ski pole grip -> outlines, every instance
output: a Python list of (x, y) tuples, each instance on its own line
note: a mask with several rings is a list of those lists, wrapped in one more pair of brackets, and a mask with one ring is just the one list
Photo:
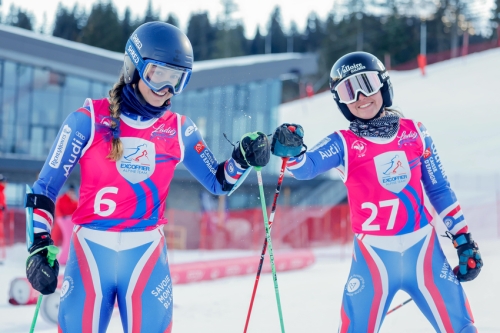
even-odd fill
[(468, 267), (472, 269), (476, 268), (476, 262), (473, 258), (469, 258), (467, 262)]
[(59, 248), (53, 245), (49, 245), (47, 248), (48, 251), (47, 256), (48, 261), (50, 266), (52, 267), (56, 258), (56, 257), (59, 252)]

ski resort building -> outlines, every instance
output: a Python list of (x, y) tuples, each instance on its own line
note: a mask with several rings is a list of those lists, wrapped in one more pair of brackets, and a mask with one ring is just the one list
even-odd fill
[[(123, 61), (123, 53), (114, 52), (10, 26), (0, 25), (0, 170), (8, 179), (8, 202), (10, 206), (23, 206), (24, 184), (33, 184), (40, 170), (63, 121), (67, 115), (81, 106), (86, 98), (98, 99), (108, 96), (108, 91), (119, 76)], [(282, 102), (283, 81), (291, 79), (297, 80), (317, 72), (317, 56), (313, 54), (283, 53), (250, 56), (195, 62), (192, 77), (186, 91), (172, 99), (172, 111), (189, 116), (197, 125), (217, 159), (222, 160), (230, 156), (233, 147), (223, 136), (236, 143), (245, 132), (259, 130), (271, 134), (278, 124), (277, 109)], [(202, 200), (205, 191), (181, 164), (176, 171), (167, 207), (198, 211), (210, 208), (202, 206), (206, 200)], [(224, 203), (228, 209), (258, 207), (256, 179), (254, 175), (247, 179), (244, 185)], [(301, 183), (301, 189), (295, 189), (297, 181), (286, 178), (283, 198), (288, 204), (297, 203), (305, 198), (300, 192), (309, 193), (319, 186), (334, 189), (338, 181), (328, 180), (328, 186), (320, 179)], [(263, 172), (268, 201), (272, 200), (281, 161), (274, 156)], [(79, 185), (79, 170), (75, 169), (65, 184)], [(346, 193), (342, 191), (340, 197), (334, 200), (342, 200)]]

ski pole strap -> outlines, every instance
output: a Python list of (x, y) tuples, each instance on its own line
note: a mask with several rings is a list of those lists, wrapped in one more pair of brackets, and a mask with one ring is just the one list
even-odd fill
[(50, 198), (46, 196), (41, 194), (27, 193), (26, 196), (26, 200), (25, 207), (27, 208), (31, 208), (36, 209), (36, 208), (45, 210), (49, 212), (53, 215), (54, 215), (55, 208), (55, 204), (54, 203)]

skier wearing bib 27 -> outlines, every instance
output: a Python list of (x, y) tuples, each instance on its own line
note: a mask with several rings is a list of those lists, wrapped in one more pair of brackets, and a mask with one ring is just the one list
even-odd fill
[(64, 122), (31, 194), (27, 194), (27, 207), (33, 208), (34, 241), (27, 263), (27, 276), (33, 287), (43, 294), (53, 293), (57, 287), (58, 263), (51, 267), (46, 260), (47, 248), (52, 242), (50, 235), (54, 212), (54, 202), (59, 191), (78, 161), (81, 167), (80, 200), (71, 220), (75, 223), (62, 287), (58, 319), (59, 332), (106, 332), (115, 302), (117, 300), (124, 332), (172, 332), (172, 285), (167, 259), (166, 244), (162, 228), (167, 221), (163, 216), (166, 199), (176, 166), (182, 162), (194, 177), (212, 193), (222, 195), (229, 191), (247, 167), (267, 165), (270, 155), (270, 146), (266, 136), (259, 132), (245, 134), (229, 159), (219, 165), (191, 119), (170, 111), (171, 97), (181, 93), (189, 81), (193, 63), (193, 53), (190, 41), (179, 29), (166, 23), (150, 22), (142, 25), (133, 32), (126, 45), (122, 75), (109, 93), (109, 98), (98, 100), (87, 99), (83, 107), (69, 115)]
[[(307, 153), (301, 152), (303, 129), (298, 125), (293, 124), (298, 130), (292, 133), (285, 124), (277, 128), (271, 146), (273, 154), (284, 157), (293, 156), (286, 166), (296, 179), (310, 179), (332, 168), (337, 168), (346, 186), (351, 213), (351, 226), (355, 235), (351, 269), (344, 291), (339, 332), (378, 332), (392, 299), (398, 290), (403, 290), (409, 294), (437, 332), (477, 333), (466, 296), (460, 282), (473, 280), (479, 273), (483, 264), (477, 244), (473, 240), (456, 197), (449, 184), (432, 138), (422, 123), (403, 117), (401, 113), (389, 108), (392, 104), (393, 91), (389, 76), (383, 64), (373, 55), (363, 52), (345, 54), (331, 68), (330, 88), (339, 109), (350, 122), (349, 129), (336, 132), (326, 137)], [(442, 219), (457, 251), (459, 259), (458, 271), (454, 274), (440, 247), (431, 213), (431, 204)]]

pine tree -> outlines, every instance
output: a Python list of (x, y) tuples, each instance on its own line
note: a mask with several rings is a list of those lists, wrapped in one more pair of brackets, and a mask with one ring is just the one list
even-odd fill
[(170, 13), (169, 14), (166, 20), (166, 23), (168, 23), (177, 27), (179, 27), (179, 21), (177, 17), (174, 14)]
[(286, 44), (287, 44), (286, 37), (282, 29), (282, 25), (281, 10), (279, 6), (276, 6), (273, 11), (270, 18), (268, 33), (266, 37), (266, 53), (281, 53), (286, 52), (287, 47)]
[(307, 52), (314, 52), (319, 50), (324, 39), (326, 34), (325, 33), (323, 24), (319, 18), (318, 18), (317, 14), (313, 12), (308, 16), (307, 20), (307, 24), (305, 34), (305, 42), (306, 46), (305, 47)]
[(191, 42), (193, 49), (194, 57), (195, 61), (211, 59), (213, 54), (215, 38), (216, 36), (216, 30), (211, 24), (209, 20), (207, 11), (202, 13), (192, 14), (190, 18), (188, 23), (187, 36)]
[(118, 52), (123, 52), (124, 48), (121, 28), (118, 16), (116, 10), (110, 0), (106, 2), (99, 2), (93, 6), (92, 10), (89, 16), (86, 24), (82, 31), (82, 36), (81, 41), (86, 44)]
[(153, 21), (157, 21), (159, 20), (159, 16), (155, 15), (155, 13), (152, 7), (152, 0), (148, 0), (148, 5), (146, 11), (145, 16), (143, 20), (143, 23), (145, 23)]
[(254, 38), (251, 40), (249, 53), (252, 54), (263, 54), (265, 51), (265, 41), (263, 36), (261, 35), (259, 26), (258, 28), (257, 26)]
[(11, 5), (8, 13), (6, 19), (6, 24), (28, 30), (33, 30), (33, 23), (34, 19), (32, 14), (30, 12), (22, 10), (22, 9), (15, 6)]
[(77, 4), (73, 7), (72, 11), (62, 5), (63, 4), (59, 2), (56, 14), (52, 35), (58, 37), (73, 41), (79, 41), (81, 37), (82, 28), (86, 19), (85, 12), (80, 10)]
[(497, 40), (497, 46), (500, 46), (500, 0), (495, 0), (495, 2), (494, 6), (492, 10), (492, 15), (491, 20), (493, 24), (493, 27), (496, 28), (493, 32), (492, 37), (493, 38)]
[(120, 23), (121, 29), (121, 45), (125, 46), (128, 39), (134, 30), (139, 26), (139, 22), (134, 22), (131, 17), (131, 12), (129, 7), (128, 6), (125, 10), (123, 20), (122, 19)]
[(307, 43), (306, 37), (299, 32), (298, 29), (297, 25), (295, 21), (292, 21), (290, 25), (290, 30), (287, 37), (287, 51), (294, 52), (306, 52), (306, 41)]
[(237, 11), (237, 6), (233, 0), (222, 0), (221, 2), (224, 8), (223, 16), (220, 16), (216, 25), (217, 28), (216, 37), (214, 48), (213, 58), (223, 58), (239, 56), (246, 54), (246, 49), (247, 41), (244, 35), (244, 29), (242, 24), (232, 18), (233, 13)]

